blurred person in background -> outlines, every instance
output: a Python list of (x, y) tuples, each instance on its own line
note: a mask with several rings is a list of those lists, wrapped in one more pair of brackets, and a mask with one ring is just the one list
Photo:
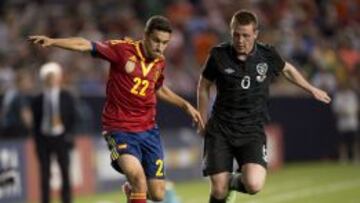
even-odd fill
[(70, 153), (74, 145), (73, 140), (72, 133), (74, 129), (76, 120), (75, 98), (66, 90), (62, 88), (62, 68), (59, 63), (49, 62), (41, 66), (40, 73), (40, 77), (43, 87), (42, 92), (34, 98), (32, 104), (34, 127), (34, 137), (37, 157), (39, 161), (41, 192), (41, 203), (49, 203), (50, 201), (51, 160), (55, 159), (58, 163), (60, 169), (62, 184), (61, 197), (63, 203), (72, 203), (72, 196), (70, 174)]
[(203, 126), (201, 117), (197, 110), (188, 102), (176, 94), (163, 84), (164, 76), (165, 60), (163, 54), (170, 40), (172, 30), (169, 20), (161, 16), (153, 16), (147, 21), (142, 40), (136, 41), (129, 39), (100, 42), (93, 42), (83, 38), (51, 38), (44, 36), (30, 36), (29, 38), (34, 44), (39, 44), (43, 47), (57, 47), (74, 51), (90, 53), (110, 62), (110, 72), (107, 84), (106, 99), (102, 117), (103, 129), (103, 134), (108, 143), (111, 153), (112, 166), (119, 172), (125, 175), (130, 184), (124, 184), (124, 190), (130, 203), (145, 203), (147, 199), (158, 201), (163, 200), (165, 192), (164, 154), (159, 131), (155, 121), (156, 107), (157, 98), (163, 100), (180, 108), (190, 115), (193, 120), (201, 129)]
[(15, 77), (14, 84), (9, 86), (5, 92), (0, 111), (0, 137), (8, 139), (21, 138), (27, 137), (29, 135), (32, 124), (32, 116), (30, 102), (30, 95), (28, 95), (28, 89), (30, 85), (31, 81), (29, 77), (25, 71), (19, 71), (15, 72)]
[[(229, 191), (237, 191), (249, 194), (256, 194), (263, 188), (266, 176), (267, 160), (266, 138), (263, 125), (269, 120), (268, 112), (269, 88), (272, 80), (282, 73), (290, 81), (308, 92), (316, 99), (327, 104), (331, 100), (327, 93), (311, 85), (304, 78), (295, 67), (281, 58), (274, 47), (257, 42), (258, 30), (258, 22), (255, 14), (246, 10), (240, 10), (233, 15), (230, 25), (232, 41), (223, 43), (215, 47), (211, 51), (199, 81), (198, 94), (198, 108), (206, 125), (204, 136), (204, 161), (203, 172), (204, 176), (210, 176), (211, 190), (209, 203), (222, 203), (235, 201), (233, 193), (229, 196)], [(217, 92), (216, 100), (210, 118), (207, 114), (210, 101), (209, 95), (212, 84), (216, 86)], [(240, 174), (233, 174), (233, 158), (238, 162)]]
[(351, 87), (349, 81), (344, 81), (340, 83), (339, 87), (334, 96), (334, 101), (332, 106), (334, 112), (336, 116), (338, 133), (339, 133), (339, 147), (338, 145), (339, 161), (341, 163), (347, 163), (351, 160), (355, 163), (360, 163), (359, 134), (359, 100), (358, 96), (355, 91)]

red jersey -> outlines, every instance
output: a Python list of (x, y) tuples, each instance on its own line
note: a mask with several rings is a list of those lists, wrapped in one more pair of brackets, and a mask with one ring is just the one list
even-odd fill
[(93, 43), (93, 47), (92, 54), (110, 62), (111, 66), (106, 88), (106, 98), (105, 105), (103, 109), (102, 118), (103, 129), (109, 131), (142, 132), (153, 128), (155, 124), (156, 106), (156, 90), (162, 85), (164, 77), (163, 72), (165, 65), (163, 58), (158, 58), (151, 61), (144, 57), (142, 44), (138, 41), (126, 40), (112, 40), (104, 42), (97, 42)]

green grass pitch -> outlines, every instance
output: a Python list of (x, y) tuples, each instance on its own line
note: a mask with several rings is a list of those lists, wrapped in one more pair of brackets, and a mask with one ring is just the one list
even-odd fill
[[(269, 173), (265, 188), (261, 192), (256, 195), (252, 196), (238, 193), (236, 202), (241, 203), (360, 203), (360, 165), (341, 165), (336, 163), (324, 162), (316, 162), (312, 163), (298, 163), (286, 164), (284, 168), (278, 171)], [(179, 182), (175, 184), (176, 193), (180, 198), (182, 203), (207, 203), (208, 199), (208, 194), (209, 188), (207, 179), (188, 182)], [(85, 197), (79, 197), (75, 199), (74, 203), (125, 203), (124, 195), (120, 192), (101, 194)]]

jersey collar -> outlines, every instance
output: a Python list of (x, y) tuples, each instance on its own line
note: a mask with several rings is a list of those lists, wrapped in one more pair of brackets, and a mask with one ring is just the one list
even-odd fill
[(257, 47), (257, 42), (254, 42), (254, 45), (252, 49), (249, 54), (245, 55), (246, 57), (246, 59), (245, 60), (241, 60), (239, 59), (236, 51), (233, 45), (232, 44), (233, 43), (229, 43), (231, 44), (231, 54), (236, 60), (243, 62), (247, 60), (251, 57), (255, 56), (256, 53), (258, 48)]
[(144, 57), (143, 48), (141, 41), (139, 41), (135, 43), (135, 46), (137, 54), (140, 58), (141, 71), (142, 71), (144, 77), (146, 77), (149, 73), (154, 65), (159, 61), (162, 59), (160, 58), (156, 58), (152, 61), (147, 64), (146, 62), (146, 58)]

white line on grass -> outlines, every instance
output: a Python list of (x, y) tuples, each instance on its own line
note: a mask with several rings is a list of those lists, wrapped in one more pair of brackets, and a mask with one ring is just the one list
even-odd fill
[(264, 202), (269, 203), (274, 202), (278, 203), (283, 202), (288, 202), (295, 199), (307, 197), (321, 194), (326, 193), (334, 192), (335, 191), (344, 190), (356, 187), (360, 187), (360, 179), (356, 179), (358, 180), (345, 181), (337, 183), (324, 185), (325, 186), (319, 186), (302, 189), (301, 189), (294, 191), (287, 192), (280, 194), (271, 195), (264, 198), (262, 198), (258, 200), (251, 200), (245, 202), (247, 203), (257, 203)]

